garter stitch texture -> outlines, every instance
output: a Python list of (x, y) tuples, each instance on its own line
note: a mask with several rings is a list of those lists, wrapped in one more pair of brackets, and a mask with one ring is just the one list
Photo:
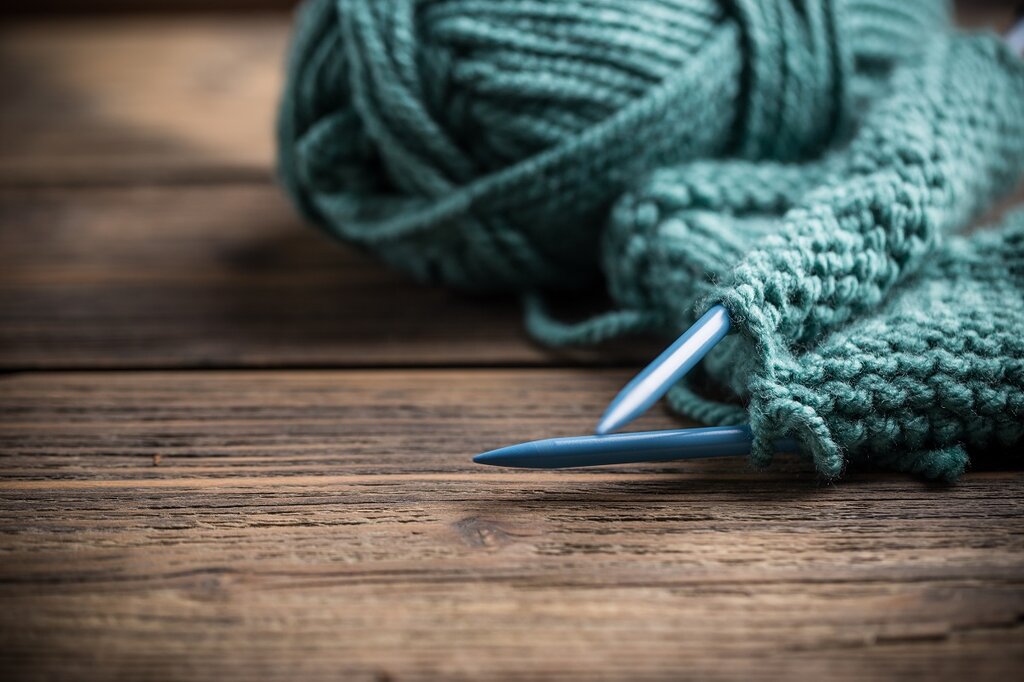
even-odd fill
[(896, 469), (947, 479), (957, 476), (966, 462), (965, 448), (1021, 441), (1021, 340), (1024, 336), (1024, 292), (1020, 256), (1022, 215), (1015, 216), (1005, 238), (979, 237), (975, 246), (957, 239), (937, 255), (946, 233), (962, 227), (1024, 177), (1024, 64), (992, 37), (959, 37), (936, 41), (920, 59), (894, 74), (891, 93), (877, 101), (848, 147), (809, 164), (710, 160), (657, 171), (616, 206), (605, 240), (605, 264), (612, 294), (624, 310), (574, 326), (556, 324), (535, 306), (530, 319), (534, 333), (556, 342), (584, 342), (647, 327), (679, 333), (711, 302), (724, 302), (738, 330), (706, 359), (703, 373), (749, 403), (749, 410), (700, 397), (691, 379), (672, 390), (669, 401), (682, 413), (707, 423), (732, 424), (750, 420), (755, 434), (753, 462), (764, 466), (771, 460), (772, 440), (790, 434), (798, 436), (824, 476), (838, 476), (845, 462), (871, 460)]
[(947, 20), (945, 2), (934, 0), (404, 0), (310, 0), (297, 21), (279, 117), (279, 169), (286, 186), (303, 211), (334, 235), (361, 245), (413, 276), (475, 290), (527, 291), (540, 286), (571, 288), (590, 284), (599, 273), (599, 236), (610, 205), (637, 175), (664, 165), (719, 155), (793, 160), (816, 154), (847, 129), (853, 102), (871, 95), (884, 80), (890, 65), (908, 57)]
[(824, 476), (837, 477), (847, 462), (867, 462), (932, 478), (954, 480), (968, 464), (968, 450), (1021, 447), (1024, 438), (1024, 210), (1011, 215), (997, 233), (981, 233), (970, 239), (953, 238), (922, 271), (895, 291), (891, 299), (874, 314), (864, 316), (826, 336), (809, 351), (775, 348), (749, 377), (751, 426), (759, 439), (752, 456), (756, 465), (765, 466), (772, 460), (771, 440), (787, 435), (796, 436)]

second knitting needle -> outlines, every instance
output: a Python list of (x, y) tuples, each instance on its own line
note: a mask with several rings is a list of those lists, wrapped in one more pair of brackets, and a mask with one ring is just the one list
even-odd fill
[(712, 348), (728, 333), (731, 323), (728, 313), (722, 305), (714, 305), (701, 318), (622, 389), (609, 405), (599, 422), (595, 431), (599, 436), (612, 433), (641, 415), (656, 402)]
[[(590, 436), (553, 438), (522, 443), (501, 448), (478, 455), (472, 460), (476, 463), (510, 467), (551, 469), (640, 462), (654, 462), (745, 455), (750, 453), (752, 434), (749, 426), (727, 426), (616, 434), (608, 436)], [(790, 439), (776, 441), (775, 447), (778, 452), (797, 452), (797, 443)]]

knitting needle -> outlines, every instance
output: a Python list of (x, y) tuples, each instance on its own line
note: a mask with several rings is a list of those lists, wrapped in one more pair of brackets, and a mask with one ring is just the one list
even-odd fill
[[(643, 462), (653, 462), (746, 455), (751, 450), (752, 436), (750, 426), (727, 426), (616, 434), (607, 436), (584, 436), (544, 439), (508, 446), (480, 454), (473, 458), (474, 463), (511, 467), (549, 469)], [(777, 452), (794, 452), (798, 449), (794, 440), (782, 439), (775, 443)]]
[(621, 390), (606, 409), (595, 430), (598, 435), (605, 435), (614, 432), (644, 413), (716, 345), (729, 331), (731, 323), (728, 313), (722, 305), (715, 305)]
[(1024, 56), (1024, 17), (1022, 17), (1004, 34), (1003, 38), (1007, 45), (1015, 54)]

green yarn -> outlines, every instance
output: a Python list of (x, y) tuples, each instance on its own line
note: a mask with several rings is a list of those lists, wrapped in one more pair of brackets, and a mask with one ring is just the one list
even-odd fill
[[(467, 289), (522, 291), (530, 333), (551, 345), (591, 343), (643, 330), (675, 336), (712, 302), (728, 306), (736, 329), (668, 398), (674, 410), (705, 423), (753, 425), (755, 466), (770, 464), (773, 439), (794, 435), (825, 478), (864, 463), (951, 481), (985, 448), (1024, 445), (1024, 211), (997, 233), (951, 238), (1024, 177), (1024, 64), (992, 37), (946, 36), (944, 4), (925, 0), (561, 0), (311, 0), (299, 17), (279, 119), (280, 174), (297, 205), (331, 234), (364, 247), (410, 275)], [(602, 274), (618, 309), (575, 325), (552, 319), (539, 292), (593, 287)]]
[[(977, 273), (978, 283), (967, 280), (957, 265), (927, 272), (928, 283), (895, 297), (899, 310), (865, 317), (825, 338), (820, 354), (842, 356), (863, 412), (856, 425), (836, 425), (850, 413), (838, 402), (823, 410), (823, 422), (797, 429), (798, 417), (765, 416), (781, 406), (763, 407), (777, 375), (794, 362), (813, 367), (814, 355), (800, 355), (801, 347), (883, 303), (892, 288), (932, 262), (945, 233), (962, 227), (1018, 183), (1024, 173), (1024, 63), (993, 37), (944, 40), (931, 47), (922, 62), (895, 75), (892, 97), (883, 99), (854, 141), (841, 180), (810, 193), (784, 217), (781, 231), (757, 244), (730, 273), (728, 282), (708, 295), (731, 309), (741, 333), (756, 347), (754, 368), (746, 378), (755, 430), (754, 462), (770, 462), (770, 437), (784, 421), (794, 428), (824, 475), (837, 476), (845, 456), (855, 460), (865, 452), (888, 452), (888, 467), (953, 479), (962, 468), (950, 454), (965, 446), (981, 450), (994, 442), (984, 434), (1006, 427), (1004, 421), (1020, 423), (1024, 383), (1018, 368), (1022, 347), (1008, 340), (987, 347), (993, 354), (981, 363), (963, 344), (987, 325), (994, 339), (1024, 337), (1024, 288), (1015, 247), (1008, 243), (1007, 263)], [(890, 373), (871, 373), (913, 347), (924, 354), (918, 367), (909, 356)], [(1016, 395), (1004, 406), (983, 402), (986, 392)], [(839, 383), (818, 385), (822, 393), (840, 401)], [(856, 393), (872, 381), (890, 383), (876, 392)], [(914, 392), (915, 386), (899, 389), (913, 378), (935, 390)], [(1001, 368), (1009, 374), (984, 376), (984, 366)], [(838, 344), (836, 335), (845, 336), (863, 352)], [(917, 425), (926, 428), (927, 439), (910, 433)], [(896, 408), (887, 400), (898, 395), (907, 402)], [(964, 393), (943, 391), (942, 381)], [(842, 373), (832, 357), (826, 366)], [(1015, 443), (1024, 431), (1011, 431)], [(867, 337), (877, 332), (874, 346)]]
[(524, 291), (540, 287), (577, 288), (593, 284), (599, 273), (599, 238), (610, 205), (639, 174), (664, 165), (719, 155), (794, 160), (818, 153), (845, 129), (855, 102), (875, 92), (890, 65), (911, 55), (946, 19), (946, 3), (933, 0), (833, 0), (824, 2), (733, 0), (313, 0), (306, 5), (296, 26), (279, 118), (279, 168), (284, 182), (300, 209), (334, 235), (363, 246), (414, 277), (471, 289)]
[(557, 324), (535, 305), (529, 318), (534, 334), (557, 342), (584, 342), (603, 337), (606, 316), (617, 334), (627, 332), (618, 322), (630, 314), (640, 328), (679, 333), (712, 301), (727, 305), (737, 330), (704, 361), (703, 378), (727, 387), (749, 405), (749, 410), (700, 397), (693, 378), (672, 389), (669, 402), (681, 413), (708, 423), (735, 424), (750, 419), (756, 437), (752, 461), (765, 466), (771, 459), (773, 439), (797, 435), (823, 475), (835, 477), (847, 462), (871, 461), (896, 469), (951, 480), (963, 470), (968, 450), (1022, 442), (1024, 418), (1024, 284), (1020, 248), (1024, 214), (1017, 214), (1004, 236), (945, 242), (944, 234), (961, 228), (1024, 177), (1024, 64), (992, 37), (937, 40), (919, 60), (894, 74), (890, 94), (878, 100), (847, 147), (810, 164), (710, 160), (657, 171), (616, 205), (606, 236), (605, 261), (611, 292), (624, 309), (577, 326)]
[(789, 435), (797, 438), (823, 475), (837, 477), (847, 462), (872, 464), (934, 478), (956, 479), (968, 463), (968, 451), (982, 453), (1021, 446), (1024, 436), (1024, 210), (1010, 216), (997, 234), (981, 233), (970, 239), (954, 237), (919, 273), (897, 289), (877, 312), (859, 318), (824, 337), (809, 350), (780, 347), (776, 339), (762, 350), (763, 359), (749, 376), (751, 426), (756, 434), (752, 460), (761, 467), (771, 463), (773, 439)]
[[(917, 61), (894, 74), (889, 94), (876, 101), (850, 143), (821, 159), (799, 164), (735, 160), (701, 161), (654, 171), (616, 203), (604, 236), (603, 267), (613, 299), (647, 327), (675, 333), (689, 326), (713, 299), (729, 304), (736, 319), (761, 324), (764, 337), (782, 333), (793, 343), (812, 338), (859, 310), (872, 308), (901, 277), (911, 273), (948, 232), (960, 229), (1014, 187), (1024, 172), (1024, 64), (992, 37), (937, 39)], [(552, 343), (588, 343), (603, 335), (599, 318), (581, 328), (562, 326), (543, 317), (535, 304), (530, 329)], [(730, 277), (727, 287), (715, 286)]]

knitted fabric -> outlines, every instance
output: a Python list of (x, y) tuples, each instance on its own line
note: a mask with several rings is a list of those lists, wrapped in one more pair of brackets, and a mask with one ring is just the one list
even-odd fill
[(748, 377), (751, 398), (749, 409), (755, 439), (753, 463), (765, 467), (772, 459), (772, 440), (786, 436), (796, 437), (822, 474), (835, 478), (847, 462), (868, 463), (933, 478), (956, 479), (968, 464), (968, 450), (977, 453), (1024, 445), (1024, 211), (1018, 211), (997, 234), (978, 234), (973, 239), (953, 238), (920, 273), (900, 287), (882, 308), (829, 334), (807, 351), (783, 348), (774, 342), (763, 350), (764, 360)]
[(279, 116), (279, 172), (301, 210), (333, 234), (366, 247), (409, 274), (470, 289), (527, 291), (539, 287), (581, 287), (593, 282), (599, 271), (599, 238), (610, 205), (638, 174), (669, 164), (722, 155), (793, 160), (816, 154), (846, 130), (854, 102), (875, 93), (891, 64), (910, 56), (946, 19), (945, 3), (932, 0), (571, 0), (311, 0), (298, 19)]
[(605, 263), (613, 296), (626, 309), (576, 326), (557, 324), (534, 303), (529, 321), (535, 334), (557, 342), (588, 341), (645, 327), (678, 333), (712, 302), (725, 303), (738, 330), (706, 359), (703, 374), (749, 402), (749, 416), (740, 406), (706, 399), (693, 390), (694, 379), (677, 386), (670, 395), (672, 406), (705, 423), (735, 424), (750, 419), (755, 434), (754, 463), (769, 463), (775, 438), (797, 435), (823, 475), (837, 476), (846, 461), (872, 460), (893, 468), (944, 478), (956, 477), (967, 459), (963, 448), (1020, 441), (1021, 403), (1021, 339), (1024, 335), (1024, 289), (1020, 267), (1020, 214), (1006, 239), (980, 238), (977, 247), (956, 240), (936, 257), (947, 232), (963, 227), (1024, 175), (1024, 64), (992, 37), (958, 38), (936, 41), (921, 58), (893, 75), (891, 93), (878, 101), (847, 148), (815, 162), (796, 165), (736, 161), (702, 162), (658, 171), (617, 205), (605, 239)]
[[(943, 234), (963, 227), (1016, 185), (1024, 172), (1024, 63), (989, 36), (936, 39), (919, 59), (894, 73), (889, 93), (875, 102), (849, 144), (821, 159), (799, 164), (734, 160), (702, 161), (655, 171), (616, 204), (604, 235), (603, 266), (613, 298), (637, 320), (636, 326), (675, 333), (689, 326), (710, 302), (725, 302), (736, 319), (764, 336), (781, 335), (794, 344), (811, 339), (860, 310), (873, 308), (902, 276), (912, 273), (939, 243)], [(537, 314), (529, 319), (533, 333), (551, 343), (587, 343), (606, 337), (600, 317), (581, 326), (559, 326)]]

